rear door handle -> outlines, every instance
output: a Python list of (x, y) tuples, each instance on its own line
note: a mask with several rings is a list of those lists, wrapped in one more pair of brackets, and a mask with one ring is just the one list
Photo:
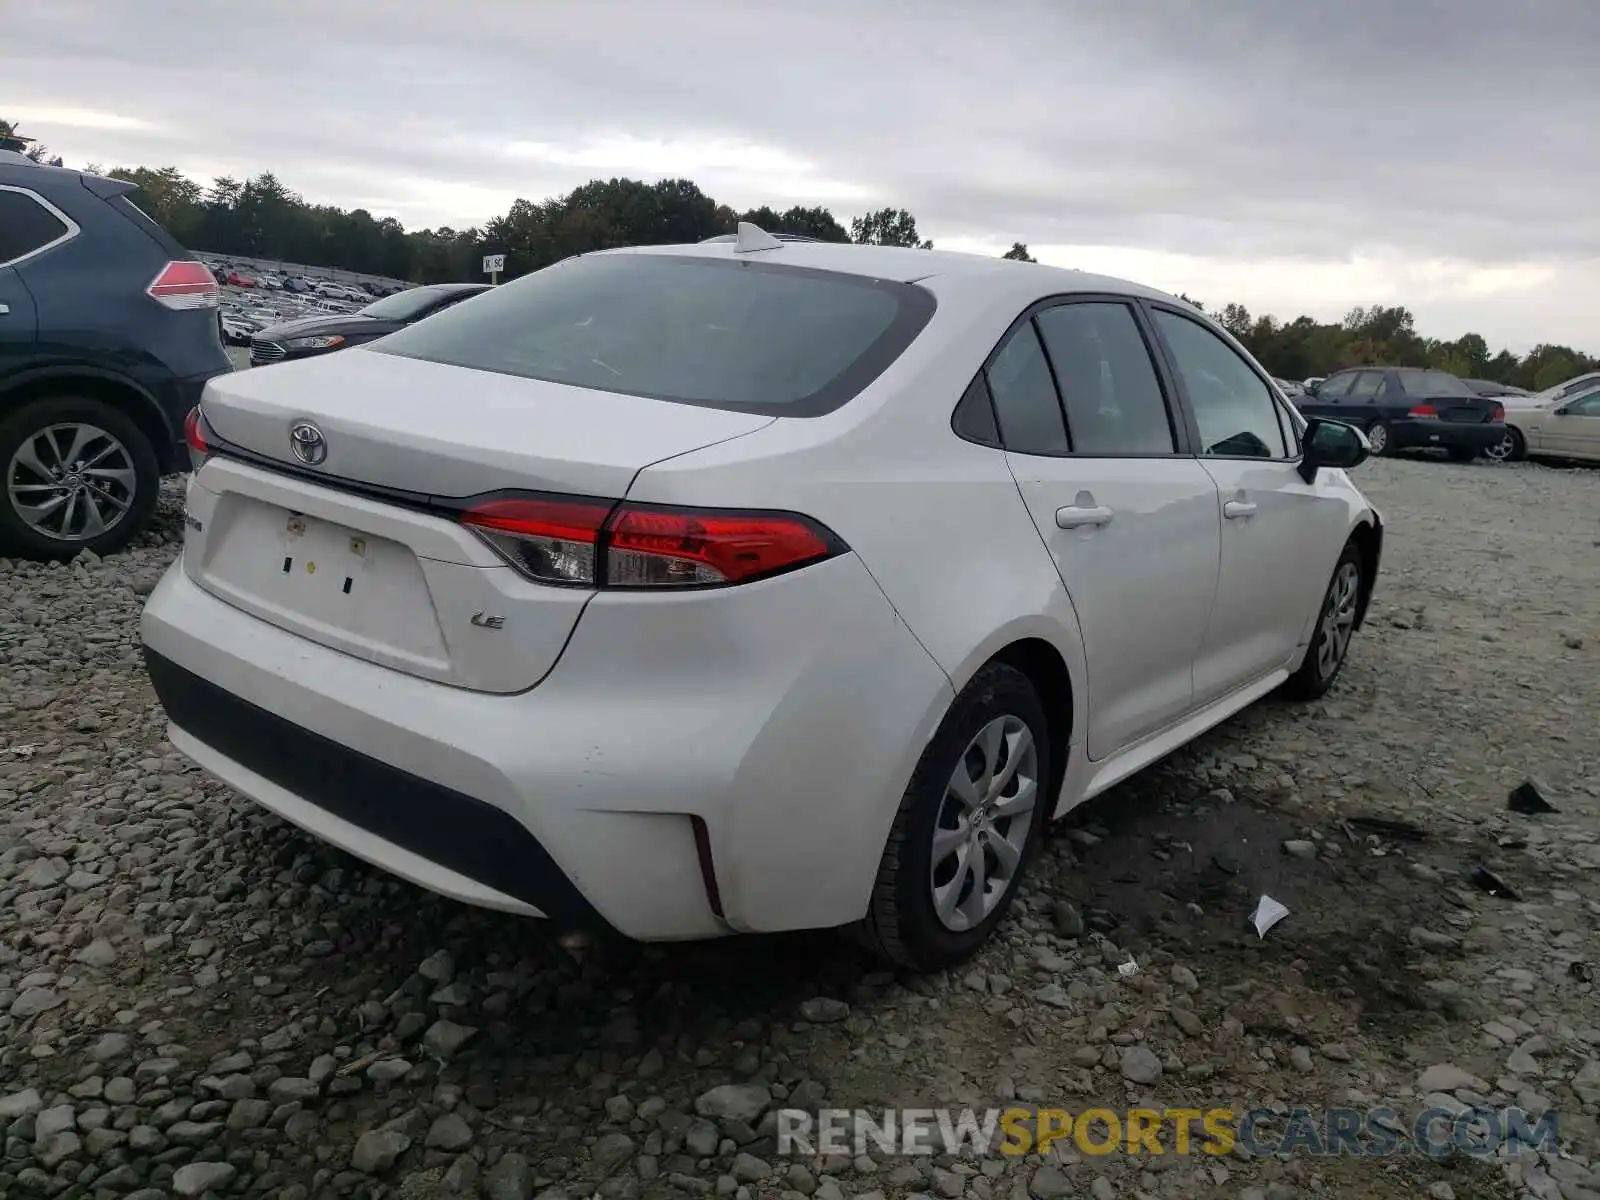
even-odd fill
[(1256, 513), (1257, 507), (1255, 503), (1238, 500), (1231, 500), (1224, 503), (1223, 511), (1225, 518), (1232, 519), (1246, 518)]
[(1068, 506), (1057, 509), (1055, 517), (1057, 526), (1062, 529), (1070, 529), (1105, 526), (1113, 519), (1113, 510), (1105, 506)]

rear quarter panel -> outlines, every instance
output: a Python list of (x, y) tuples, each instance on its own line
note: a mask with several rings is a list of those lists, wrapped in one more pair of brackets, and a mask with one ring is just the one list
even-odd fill
[[(940, 309), (921, 336), (887, 372), (843, 408), (821, 417), (783, 419), (741, 438), (654, 464), (639, 473), (628, 497), (649, 502), (774, 508), (802, 512), (829, 525), (859, 556), (887, 598), (957, 692), (1004, 646), (1030, 637), (1046, 641), (1060, 653), (1074, 681), (1073, 731), (1082, 729), (1084, 657), (1077, 621), (1056, 569), (1034, 526), (1001, 451), (963, 441), (950, 428), (951, 415), (965, 387), (995, 342), (1029, 299), (940, 293)], [(893, 806), (881, 815), (885, 833)], [(896, 800), (905, 780), (891, 788)]]

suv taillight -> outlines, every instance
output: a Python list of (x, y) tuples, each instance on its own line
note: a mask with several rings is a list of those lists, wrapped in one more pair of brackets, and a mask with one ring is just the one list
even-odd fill
[(212, 453), (207, 438), (210, 431), (205, 422), (200, 408), (196, 406), (189, 411), (184, 422), (184, 439), (189, 451), (192, 470), (198, 470)]
[(541, 583), (592, 588), (720, 587), (751, 581), (831, 557), (847, 549), (836, 535), (811, 519), (793, 513), (683, 508), (610, 502), (577, 497), (528, 495), (487, 501), (464, 512), (459, 520), (526, 577)]
[(1503, 404), (1499, 401), (1493, 401), (1490, 418), (1491, 422), (1503, 422), (1505, 418), (1505, 409)]
[(146, 289), (148, 295), (169, 309), (182, 310), (219, 307), (220, 302), (220, 287), (208, 268), (203, 263), (192, 261), (174, 261), (168, 263)]
[(1415, 405), (1409, 410), (1408, 415), (1413, 418), (1436, 418), (1438, 414), (1434, 405), (1429, 402), (1422, 402)]

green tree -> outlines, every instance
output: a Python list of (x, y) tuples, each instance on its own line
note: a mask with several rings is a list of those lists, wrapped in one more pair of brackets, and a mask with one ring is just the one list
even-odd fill
[(862, 244), (928, 249), (934, 248), (931, 240), (921, 240), (913, 215), (907, 210), (887, 207), (851, 219), (851, 241)]
[(1224, 306), (1218, 318), (1220, 324), (1238, 339), (1244, 341), (1249, 339), (1253, 331), (1253, 319), (1247, 308), (1242, 305), (1230, 302)]
[(728, 222), (728, 232), (738, 220), (753, 223), (766, 232), (774, 234), (783, 233), (831, 242), (850, 242), (850, 236), (829, 211), (821, 206), (809, 208), (794, 206), (780, 214), (768, 205), (747, 211)]
[(59, 156), (52, 157), (44, 145), (21, 133), (15, 124), (5, 119), (0, 119), (0, 148), (22, 154), (34, 162), (57, 166), (63, 165)]
[(1014, 242), (1011, 248), (1000, 257), (1004, 259), (1032, 263), (1039, 261), (1031, 255), (1026, 244), (1019, 242)]

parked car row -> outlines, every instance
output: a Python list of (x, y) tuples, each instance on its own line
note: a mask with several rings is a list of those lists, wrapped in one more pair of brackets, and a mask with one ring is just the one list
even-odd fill
[(374, 301), (352, 312), (315, 314), (257, 328), (249, 337), (251, 366), (322, 354), (372, 341), (442, 311), (459, 302), (491, 289), (489, 284), (459, 283), (415, 287)]
[(327, 298), (365, 303), (404, 290), (403, 285), (371, 281), (346, 283), (309, 276), (279, 275), (267, 272), (253, 272), (245, 267), (225, 262), (213, 262), (207, 264), (218, 284), (245, 289), (256, 289), (318, 295)]
[(1538, 394), (1513, 386), (1484, 380), (1460, 379), (1445, 371), (1420, 368), (1360, 367), (1343, 370), (1323, 379), (1307, 380), (1297, 391), (1290, 381), (1276, 380), (1282, 392), (1306, 415), (1344, 421), (1365, 430), (1374, 455), (1417, 449), (1442, 449), (1459, 462), (1482, 456), (1498, 461), (1515, 461), (1529, 456), (1600, 462), (1600, 372), (1588, 372)]
[(1374, 454), (1382, 455), (1408, 449), (1442, 449), (1457, 461), (1469, 461), (1503, 442), (1506, 435), (1503, 402), (1480, 395), (1455, 375), (1435, 369), (1373, 366), (1335, 372), (1292, 399), (1303, 414), (1346, 422), (1364, 430)]

